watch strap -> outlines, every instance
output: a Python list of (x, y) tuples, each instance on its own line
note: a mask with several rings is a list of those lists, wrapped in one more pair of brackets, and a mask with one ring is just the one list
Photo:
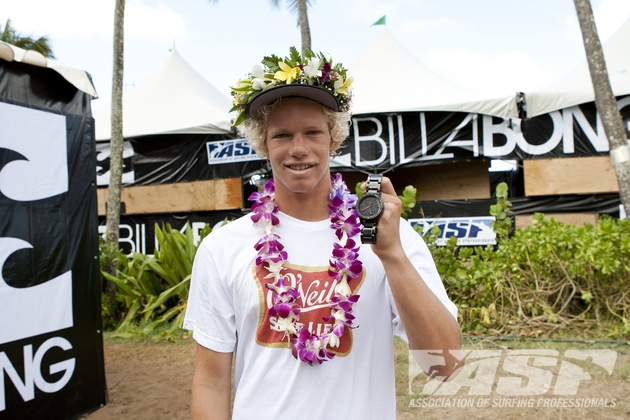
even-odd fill
[(373, 222), (372, 226), (365, 226), (367, 225), (362, 226), (361, 231), (361, 239), (362, 243), (367, 244), (376, 244), (377, 232), (377, 226)]
[(367, 182), (366, 193), (369, 192), (373, 192), (380, 193), (381, 188), (382, 176), (381, 174), (370, 174), (369, 173)]
[[(362, 243), (367, 244), (376, 244), (377, 236), (377, 226), (378, 220), (366, 221), (362, 220), (361, 237)], [(369, 174), (367, 179), (366, 194), (376, 194), (380, 195), (382, 176), (381, 174)]]

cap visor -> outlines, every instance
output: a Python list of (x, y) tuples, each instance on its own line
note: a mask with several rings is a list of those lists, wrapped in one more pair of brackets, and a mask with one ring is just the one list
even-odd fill
[(291, 84), (287, 85), (282, 85), (267, 89), (254, 97), (249, 107), (249, 116), (254, 119), (258, 114), (259, 109), (264, 106), (272, 103), (280, 98), (291, 97), (299, 97), (309, 99), (319, 103), (336, 112), (339, 110), (338, 104), (336, 99), (332, 92), (323, 88), (311, 85), (301, 84)]

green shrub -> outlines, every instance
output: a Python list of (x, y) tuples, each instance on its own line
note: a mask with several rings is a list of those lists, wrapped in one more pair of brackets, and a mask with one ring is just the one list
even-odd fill
[[(125, 311), (124, 319), (117, 329), (119, 336), (134, 334), (149, 335), (168, 322), (173, 325), (167, 333), (181, 327), (186, 308), (193, 261), (197, 249), (191, 227), (187, 225), (184, 234), (171, 228), (168, 223), (161, 228), (156, 224), (155, 231), (159, 247), (151, 257), (137, 252), (129, 258), (120, 259), (118, 276), (114, 277), (102, 271), (103, 276), (117, 285), (119, 298)], [(207, 224), (200, 234), (202, 240), (212, 229)], [(141, 328), (135, 329), (140, 324)]]
[(588, 224), (580, 227), (562, 223), (538, 213), (534, 215), (534, 225), (512, 231), (512, 223), (509, 216), (511, 204), (507, 199), (507, 186), (500, 184), (497, 190), (497, 203), (489, 210), (497, 219), (493, 226), (497, 236), (497, 245), (482, 247), (457, 247), (455, 238), (450, 238), (445, 247), (436, 247), (435, 242), (439, 229), (426, 238), (449, 295), (459, 308), (460, 323), (464, 333), (475, 334), (534, 336), (562, 333), (586, 333), (589, 329), (604, 328), (611, 338), (627, 337), (630, 332), (630, 299), (627, 291), (630, 284), (630, 221), (614, 219), (604, 214), (596, 226)]

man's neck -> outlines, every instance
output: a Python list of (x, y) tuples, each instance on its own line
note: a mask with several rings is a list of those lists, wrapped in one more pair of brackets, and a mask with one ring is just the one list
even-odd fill
[(280, 211), (294, 218), (305, 221), (320, 221), (329, 218), (329, 212), (328, 205), (330, 202), (327, 195), (317, 194), (302, 194), (297, 193), (285, 196), (276, 196), (276, 203)]

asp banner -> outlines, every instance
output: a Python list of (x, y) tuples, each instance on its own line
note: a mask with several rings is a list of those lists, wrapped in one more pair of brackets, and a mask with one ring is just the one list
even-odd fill
[[(123, 185), (170, 184), (180, 182), (190, 182), (203, 180), (245, 177), (266, 168), (264, 159), (259, 158), (245, 139), (229, 135), (187, 134), (168, 134), (164, 135), (145, 136), (125, 141), (123, 152)], [(98, 143), (97, 147), (97, 182), (99, 186), (109, 185), (109, 165), (110, 150), (109, 143)]]
[(89, 95), (78, 91), (54, 71), (20, 63), (8, 63), (0, 60), (0, 352), (0, 419), (66, 419), (77, 418), (104, 405), (107, 399), (103, 355), (98, 250), (94, 134)]

